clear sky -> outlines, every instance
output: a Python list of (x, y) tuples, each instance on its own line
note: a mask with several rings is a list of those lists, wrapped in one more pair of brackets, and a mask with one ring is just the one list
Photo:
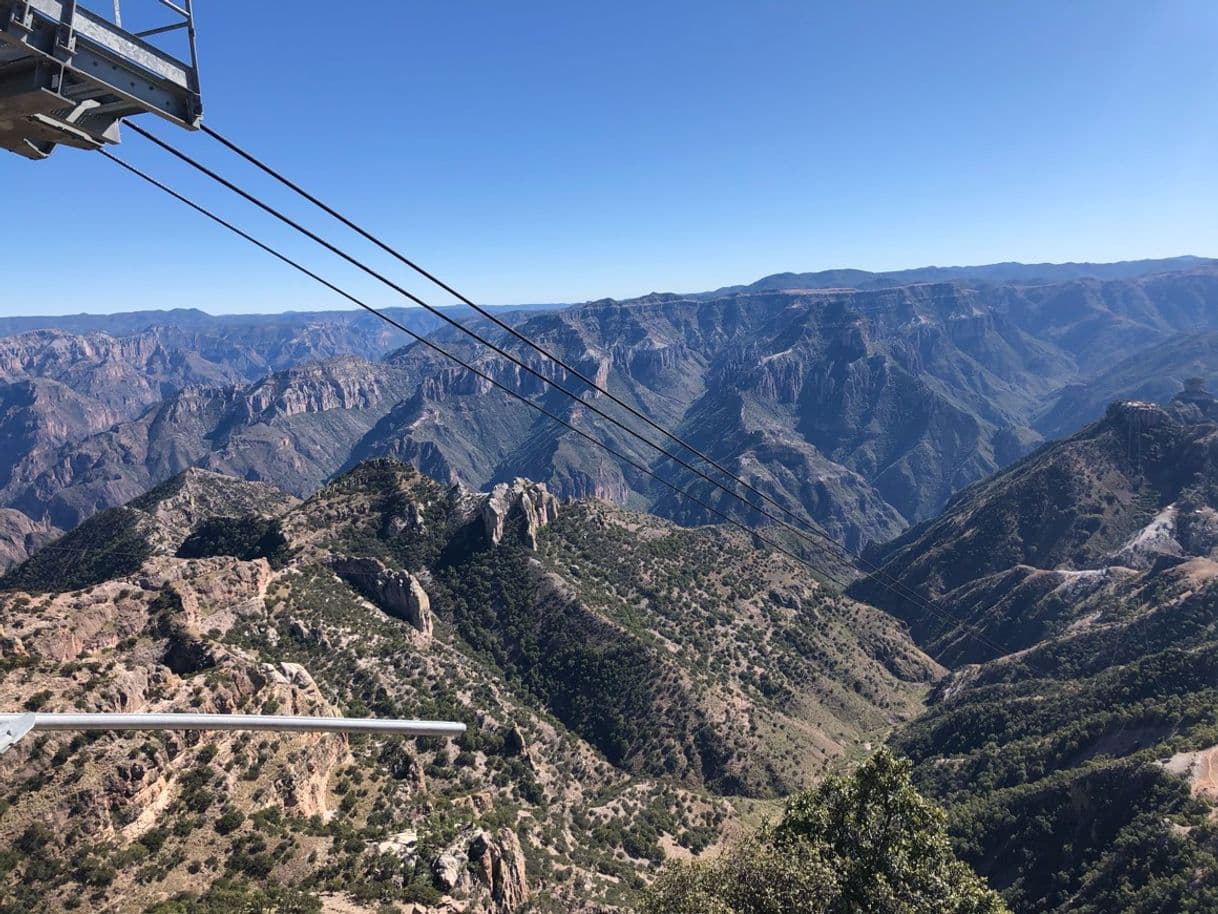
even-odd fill
[[(467, 293), (487, 303), (534, 303), (714, 288), (775, 272), (844, 267), (875, 269), (1001, 261), (1112, 260), (1218, 252), (1218, 4), (1211, 0), (1024, 0), (1014, 3), (801, 0), (617, 0), (611, 4), (554, 0), (385, 0), (363, 3), (197, 0), (207, 121), (362, 220)], [(53, 313), (187, 306), (218, 312), (343, 307), (342, 303), (90, 154), (65, 148), (45, 163), (0, 157), (8, 226), (0, 314)], [(119, 151), (299, 253), (308, 250), (129, 135)], [(287, 198), (202, 137), (152, 123), (161, 134), (285, 202)], [(352, 281), (379, 304), (403, 303), (366, 282)]]

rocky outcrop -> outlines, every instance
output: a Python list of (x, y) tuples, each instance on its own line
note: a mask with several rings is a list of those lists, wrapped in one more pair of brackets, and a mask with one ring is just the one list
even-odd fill
[(1130, 400), (1113, 402), (1107, 409), (1106, 418), (1109, 422), (1136, 435), (1149, 428), (1158, 428), (1171, 424), (1173, 420), (1167, 410), (1157, 404), (1144, 401)]
[(60, 531), (46, 523), (33, 521), (22, 512), (10, 509), (0, 509), (0, 573), (25, 560), (40, 547), (56, 538)]
[(557, 498), (549, 492), (544, 483), (535, 483), (519, 478), (510, 484), (501, 483), (484, 496), (480, 513), (486, 535), (493, 544), (499, 544), (502, 540), (509, 521), (519, 519), (523, 524), (522, 537), (530, 549), (537, 549), (537, 533), (558, 515), (559, 503)]
[(470, 842), (468, 848), (470, 862), (490, 888), (492, 898), (498, 911), (509, 914), (521, 908), (528, 899), (530, 894), (527, 882), (525, 859), (518, 837), (512, 829), (501, 828), (492, 836), (485, 832), (478, 833)]
[(510, 914), (521, 909), (531, 896), (527, 881), (524, 855), (518, 837), (511, 828), (500, 828), (494, 834), (471, 826), (465, 830), (432, 862), (431, 873), (437, 885), (448, 895), (467, 898), (483, 889), (489, 893), (491, 903), (488, 909), (498, 914)]
[(338, 575), (355, 590), (365, 596), (387, 613), (408, 622), (415, 630), (428, 639), (432, 636), (434, 623), (429, 596), (418, 579), (408, 572), (390, 570), (377, 559), (340, 556), (331, 559), (330, 565)]

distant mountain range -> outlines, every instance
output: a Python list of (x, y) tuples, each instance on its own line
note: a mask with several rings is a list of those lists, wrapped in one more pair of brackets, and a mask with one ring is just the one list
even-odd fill
[[(954, 282), (1017, 283), (1021, 284), (1057, 282), (1079, 279), (1133, 279), (1154, 274), (1218, 268), (1218, 259), (1193, 256), (1105, 263), (1026, 264), (1013, 262), (975, 266), (925, 267), (883, 272), (848, 269), (801, 273), (776, 273), (750, 284), (723, 287), (716, 290), (683, 294), (678, 297), (702, 300), (720, 298), (742, 292), (788, 291), (798, 289), (871, 289), (923, 283)], [(104, 332), (113, 335), (131, 335), (152, 328), (170, 328), (202, 334), (221, 332), (221, 328), (277, 328), (305, 325), (334, 325), (380, 329), (377, 319), (362, 311), (352, 309), (335, 311), (294, 311), (213, 315), (193, 307), (98, 314), (86, 313), (54, 315), (0, 316), (0, 337), (40, 329), (56, 329), (74, 333)], [(382, 311), (414, 329), (430, 329), (442, 322), (418, 307), (385, 307)], [(572, 307), (575, 303), (483, 305), (496, 313), (547, 311)], [(441, 310), (463, 319), (474, 313), (466, 306), (443, 306)]]
[(1158, 273), (1217, 268), (1218, 259), (1188, 256), (1170, 258), (1104, 263), (1051, 263), (1029, 264), (1014, 262), (972, 266), (926, 267), (883, 272), (843, 269), (806, 273), (782, 273), (770, 275), (746, 286), (731, 286), (693, 296), (699, 298), (717, 298), (727, 294), (798, 289), (844, 288), (863, 289), (887, 288), (918, 283), (1013, 283), (1022, 284), (1057, 283), (1081, 279), (1116, 280), (1138, 278)]
[[(776, 500), (853, 548), (886, 541), (934, 513), (959, 489), (1097, 416), (1111, 396), (1142, 390), (1170, 397), (1186, 376), (1211, 374), (1206, 334), (1218, 333), (1218, 271), (1209, 260), (1183, 258), (1130, 264), (945, 268), (977, 282), (929, 282), (854, 290), (776, 287), (836, 285), (846, 274), (785, 274), (714, 296), (663, 296), (508, 314), (509, 320), (632, 404), (672, 427)], [(191, 465), (270, 482), (304, 497), (345, 467), (378, 455), (399, 457), (442, 479), (481, 488), (522, 475), (547, 481), (560, 497), (596, 496), (688, 523), (706, 523), (712, 516), (415, 344), (400, 348), (401, 334), (363, 312), (214, 317), (183, 311), (63, 319), (66, 329), (38, 329), (0, 338), (0, 432), (16, 443), (0, 460), (0, 507), (22, 511), (36, 528), (70, 529), (97, 510), (119, 505)], [(726, 510), (738, 510), (734, 501), (504, 361), (475, 347), (425, 313), (401, 309), (395, 316), (432, 335), (486, 371)], [(479, 321), (479, 328), (529, 364), (578, 390), (584, 386), (507, 335)], [(931, 268), (897, 274), (849, 274), (860, 286), (947, 273)], [(26, 541), (19, 522), (6, 542)], [(1086, 276), (1034, 283), (1032, 277)]]
[[(178, 342), (222, 347), (227, 340), (240, 347), (258, 339), (279, 347), (299, 335), (302, 346), (314, 343), (325, 350), (325, 333), (333, 337), (346, 333), (349, 347), (365, 346), (363, 353), (346, 347), (342, 352), (375, 357), (381, 353), (377, 341), (386, 340), (391, 348), (400, 338), (400, 334), (366, 311), (355, 309), (328, 311), (289, 311), (261, 314), (227, 314), (213, 315), (198, 309), (165, 309), (98, 314), (84, 313), (77, 314), (0, 317), (0, 337), (38, 330), (58, 330), (73, 334), (100, 332), (116, 336), (129, 336), (151, 331), (164, 335), (177, 334), (171, 338)], [(414, 330), (432, 330), (443, 323), (441, 319), (418, 307), (385, 307), (383, 312)], [(491, 306), (489, 310), (500, 312), (549, 309), (562, 306), (537, 305), (533, 306)], [(443, 306), (438, 310), (464, 320), (474, 313), (466, 306)]]

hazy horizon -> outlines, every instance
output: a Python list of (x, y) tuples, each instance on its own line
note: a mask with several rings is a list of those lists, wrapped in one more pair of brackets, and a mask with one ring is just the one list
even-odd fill
[[(979, 270), (997, 266), (1014, 265), (1029, 267), (1111, 266), (1161, 261), (1195, 260), (1204, 262), (1218, 258), (1189, 253), (1115, 260), (1082, 260), (1036, 261), (1003, 260), (990, 263), (958, 264), (928, 264), (875, 269), (852, 266), (836, 266), (813, 269), (775, 270), (753, 278), (731, 280), (710, 285), (700, 289), (652, 289), (629, 295), (598, 295), (564, 301), (481, 302), (485, 307), (504, 308), (560, 307), (604, 300), (628, 301), (654, 294), (698, 295), (736, 286), (745, 286), (775, 276), (859, 271), (879, 276), (926, 270)], [(0, 304), (0, 318), (71, 318), (83, 315), (98, 316), (181, 311), (198, 311), (213, 317), (230, 316), (244, 316), (248, 317), (360, 311), (358, 307), (340, 300), (330, 303), (319, 303), (317, 307), (286, 307), (262, 311), (247, 305), (234, 308), (166, 304), (161, 306), (121, 307), (109, 310), (44, 311), (40, 310), (27, 311), (15, 310), (10, 313), (4, 304)], [(422, 309), (419, 305), (404, 299), (374, 305), (382, 309)], [(435, 305), (441, 307), (460, 305), (456, 302), (436, 300)], [(431, 304), (431, 297), (424, 288), (419, 294)]]

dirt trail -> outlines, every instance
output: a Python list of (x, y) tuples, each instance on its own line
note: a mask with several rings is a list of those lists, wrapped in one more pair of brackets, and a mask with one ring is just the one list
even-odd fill
[(1218, 805), (1218, 745), (1205, 750), (1178, 754), (1163, 764), (1169, 772), (1188, 778), (1193, 795)]
[(1218, 746), (1205, 752), (1200, 754), (1194, 766), (1192, 787), (1193, 793), (1218, 803), (1218, 757)]

